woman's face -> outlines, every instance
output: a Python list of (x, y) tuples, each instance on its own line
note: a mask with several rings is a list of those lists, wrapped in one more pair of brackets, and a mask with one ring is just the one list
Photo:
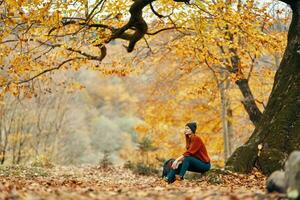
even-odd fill
[(187, 126), (185, 126), (185, 132), (184, 133), (189, 136), (193, 133), (192, 132), (191, 129)]

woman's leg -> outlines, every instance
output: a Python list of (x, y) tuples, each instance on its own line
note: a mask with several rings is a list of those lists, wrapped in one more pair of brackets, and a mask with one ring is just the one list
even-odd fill
[(172, 169), (168, 172), (167, 176), (168, 182), (173, 182), (175, 179), (175, 175), (176, 173), (174, 169)]
[(211, 166), (210, 163), (206, 163), (192, 156), (188, 156), (184, 158), (181, 169), (179, 174), (182, 178), (184, 176), (187, 170), (190, 171), (196, 172), (200, 172), (201, 173), (209, 170)]

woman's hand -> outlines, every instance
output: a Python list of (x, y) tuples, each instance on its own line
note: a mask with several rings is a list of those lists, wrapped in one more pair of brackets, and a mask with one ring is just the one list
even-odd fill
[(177, 167), (177, 160), (176, 160), (172, 163), (171, 167), (172, 169), (176, 169)]
[(176, 159), (172, 164), (171, 168), (174, 169), (176, 169), (183, 159), (185, 157), (182, 155)]

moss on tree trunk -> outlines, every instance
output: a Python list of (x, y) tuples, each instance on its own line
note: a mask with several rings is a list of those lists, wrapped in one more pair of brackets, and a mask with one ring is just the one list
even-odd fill
[[(248, 172), (255, 166), (262, 170), (265, 174), (269, 174), (275, 170), (283, 168), (284, 163), (288, 156), (293, 150), (300, 149), (300, 16), (300, 0), (295, 1), (291, 1), (290, 5), (293, 11), (293, 16), (288, 35), (288, 43), (282, 60), (278, 70), (276, 73), (273, 88), (268, 103), (260, 121), (246, 144), (238, 148), (227, 161), (226, 166), (233, 171)], [(261, 145), (262, 149), (257, 148)]]

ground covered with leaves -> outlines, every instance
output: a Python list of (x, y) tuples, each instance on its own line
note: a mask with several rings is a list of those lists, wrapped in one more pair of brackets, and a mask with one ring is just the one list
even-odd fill
[(232, 200), (243, 199), (276, 199), (281, 196), (278, 194), (266, 194), (265, 187), (265, 177), (258, 172), (253, 172), (247, 175), (238, 174), (225, 172), (220, 170), (214, 170), (202, 176), (195, 176), (192, 174), (188, 174), (188, 179), (170, 184), (163, 182), (159, 175), (155, 175), (145, 176), (134, 173), (131, 170), (122, 168), (107, 168), (105, 169), (94, 166), (70, 167), (57, 166), (50, 168), (28, 167), (17, 166), (13, 167), (0, 167), (0, 199), (30, 199), (34, 200), (41, 199), (51, 199), (55, 200), (60, 199), (77, 199), (81, 200), (90, 199), (181, 199), (189, 200), (192, 199), (228, 199)]

